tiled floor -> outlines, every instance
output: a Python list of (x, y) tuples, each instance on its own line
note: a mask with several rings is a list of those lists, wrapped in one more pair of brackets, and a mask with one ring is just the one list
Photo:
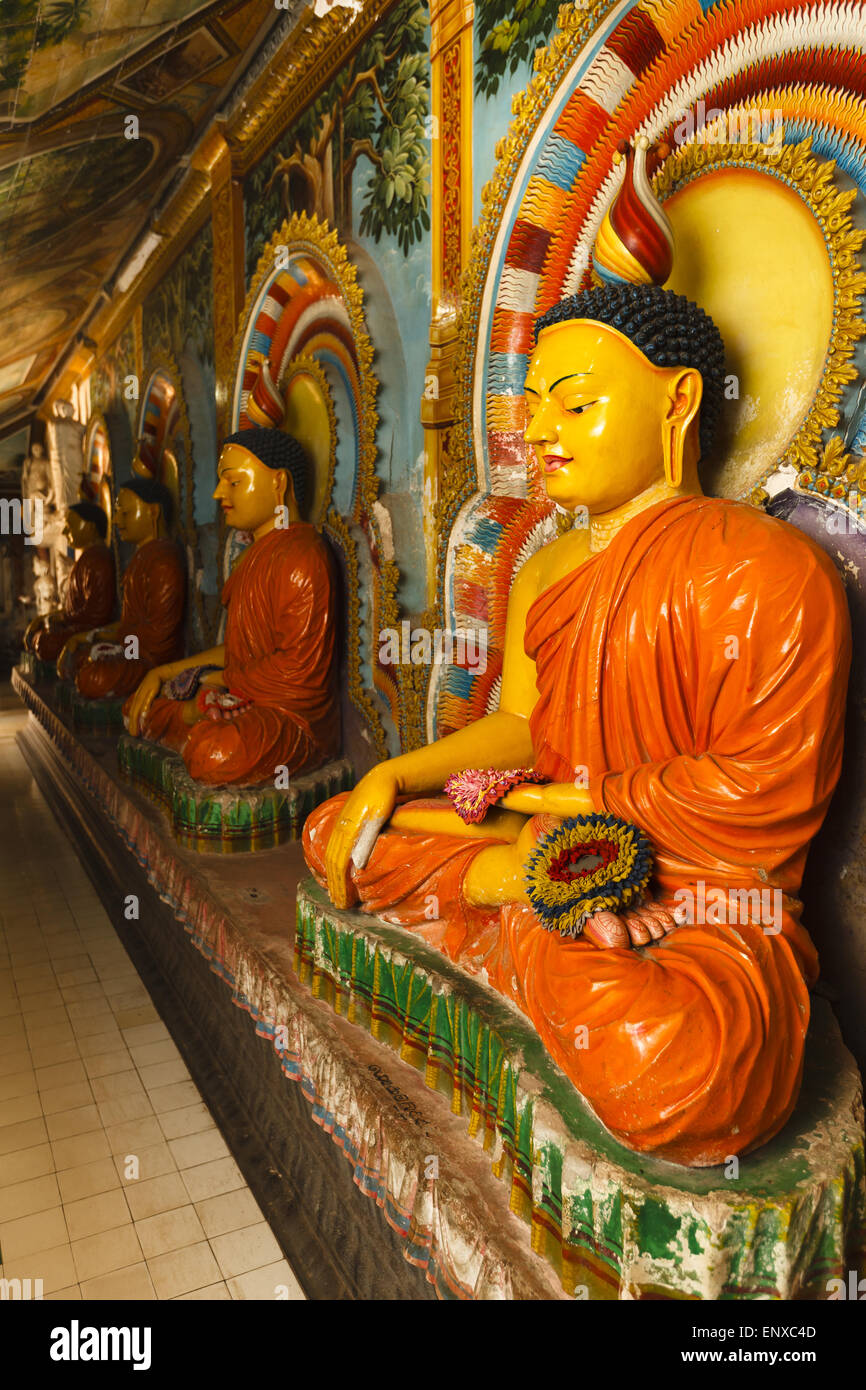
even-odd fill
[(56, 1299), (303, 1299), (303, 1293), (72, 849), (51, 815), (13, 739), (23, 716), (0, 698), (0, 1277), (41, 1280), (44, 1297)]

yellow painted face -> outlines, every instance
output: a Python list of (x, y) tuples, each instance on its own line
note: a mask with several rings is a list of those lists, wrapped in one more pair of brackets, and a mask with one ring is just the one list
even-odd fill
[(524, 391), (531, 419), (524, 438), (534, 446), (549, 497), (570, 511), (584, 505), (591, 515), (601, 515), (624, 504), (664, 477), (663, 423), (672, 410), (672, 386), (683, 370), (656, 368), (625, 336), (593, 320), (571, 320), (543, 329), (528, 367)]
[(71, 548), (75, 550), (80, 550), (92, 543), (94, 539), (98, 539), (98, 533), (93, 523), (86, 521), (76, 512), (68, 510), (65, 515), (65, 522), (63, 534)]
[(288, 482), (283, 486), (282, 480), (288, 478), (284, 471), (270, 469), (246, 449), (236, 444), (227, 444), (222, 449), (218, 465), (219, 480), (213, 495), (221, 504), (227, 524), (237, 529), (255, 532), (275, 519), (278, 507), (288, 499)]
[(114, 522), (121, 540), (137, 543), (145, 539), (153, 533), (154, 511), (159, 512), (158, 504), (147, 503), (135, 493), (125, 488), (121, 488), (118, 493), (115, 505)]

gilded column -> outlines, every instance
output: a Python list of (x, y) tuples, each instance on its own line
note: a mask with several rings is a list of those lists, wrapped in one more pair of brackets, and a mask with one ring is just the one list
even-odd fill
[(454, 360), (457, 352), (461, 278), (469, 254), (473, 207), (472, 143), (473, 95), (473, 5), (470, 0), (431, 0), (432, 210), (432, 314), (430, 332), (431, 353), (421, 406), (421, 418), (425, 433), (425, 541), (427, 556), (428, 605), (435, 603), (439, 540), (436, 513), (447, 468), (447, 431), (454, 419)]
[(143, 334), (143, 306), (140, 301), (135, 307), (132, 318), (134, 350), (134, 370), (139, 382), (139, 391), (143, 393), (144, 357)]
[(210, 180), (211, 213), (213, 236), (213, 265), (212, 276), (217, 430), (220, 441), (229, 431), (229, 413), (233, 383), (231, 378), (236, 331), (244, 300), (244, 251), (243, 190), (241, 181), (234, 177), (229, 146), (221, 134), (214, 128), (197, 149), (191, 161), (192, 165), (206, 173)]

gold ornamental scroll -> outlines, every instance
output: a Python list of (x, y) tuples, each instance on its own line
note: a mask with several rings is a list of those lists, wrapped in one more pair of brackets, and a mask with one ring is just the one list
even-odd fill
[(426, 370), (420, 415), (425, 434), (425, 494), (424, 521), (428, 604), (435, 602), (438, 541), (437, 511), (447, 444), (447, 432), (455, 417), (455, 389), (454, 366), (458, 343), (461, 278), (468, 259), (472, 226), (473, 17), (474, 7), (470, 0), (432, 0), (430, 14), (432, 189), (432, 313), (430, 331), (431, 356)]
[(227, 435), (230, 403), (233, 383), (232, 372), (236, 328), (245, 297), (244, 261), (243, 189), (241, 181), (233, 176), (231, 154), (227, 141), (213, 128), (194, 154), (191, 164), (209, 177), (213, 239), (213, 267), (212, 276), (217, 432), (219, 441)]

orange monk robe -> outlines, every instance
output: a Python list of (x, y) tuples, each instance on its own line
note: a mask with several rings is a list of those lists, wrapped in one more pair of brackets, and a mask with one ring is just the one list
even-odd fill
[(85, 648), (75, 679), (79, 694), (89, 698), (115, 697), (132, 693), (151, 667), (174, 660), (182, 655), (186, 588), (186, 572), (182, 551), (176, 543), (168, 539), (158, 538), (147, 542), (136, 550), (122, 578), (122, 607), (118, 633), (110, 641), (123, 645), (127, 638), (134, 636), (138, 644), (138, 658), (120, 655), (100, 661), (90, 659)]
[[(480, 844), (444, 836), (383, 833), (365, 869), (353, 875), (363, 908), (419, 931), (465, 969), (481, 972), (529, 1016), (551, 1054), (611, 1131), (627, 1146), (687, 1165), (709, 1165), (757, 1146), (779, 1132), (797, 1101), (817, 956), (800, 920), (797, 899), (807, 848), (821, 824), (840, 770), (851, 629), (843, 590), (830, 559), (802, 533), (744, 504), (692, 497), (662, 504), (629, 523), (607, 548), (541, 594), (527, 616), (526, 651), (536, 662), (539, 697), (531, 719), (536, 768), (553, 781), (574, 781), (584, 768), (595, 807), (637, 824), (654, 843), (654, 896), (668, 907), (689, 906), (677, 890), (693, 890), (696, 919), (648, 948), (606, 949), (546, 931), (531, 908), (517, 903), (496, 911), (471, 908), (459, 887)], [(324, 883), (324, 849), (343, 798), (334, 798), (306, 820), (304, 839), (308, 863)], [(767, 912), (731, 905), (731, 890), (768, 889)], [(444, 921), (424, 922), (430, 893), (438, 896)], [(712, 895), (713, 887), (724, 889), (724, 913)], [(710, 906), (701, 925), (701, 886)]]
[(152, 703), (143, 733), (180, 751), (192, 778), (210, 784), (250, 784), (273, 779), (279, 767), (294, 773), (319, 766), (340, 752), (340, 720), (336, 659), (336, 583), (332, 558), (324, 540), (312, 525), (302, 522), (269, 532), (245, 551), (223, 588), (222, 601), (227, 607), (224, 680), (229, 692), (254, 702), (234, 719), (222, 721), (203, 719), (190, 727), (183, 720), (183, 703), (160, 697)]
[(115, 559), (106, 544), (95, 543), (84, 550), (75, 562), (70, 573), (62, 610), (62, 617), (52, 622), (50, 627), (42, 627), (36, 634), (31, 647), (35, 654), (42, 662), (55, 662), (67, 640), (73, 634), (102, 626), (112, 619), (116, 598)]

